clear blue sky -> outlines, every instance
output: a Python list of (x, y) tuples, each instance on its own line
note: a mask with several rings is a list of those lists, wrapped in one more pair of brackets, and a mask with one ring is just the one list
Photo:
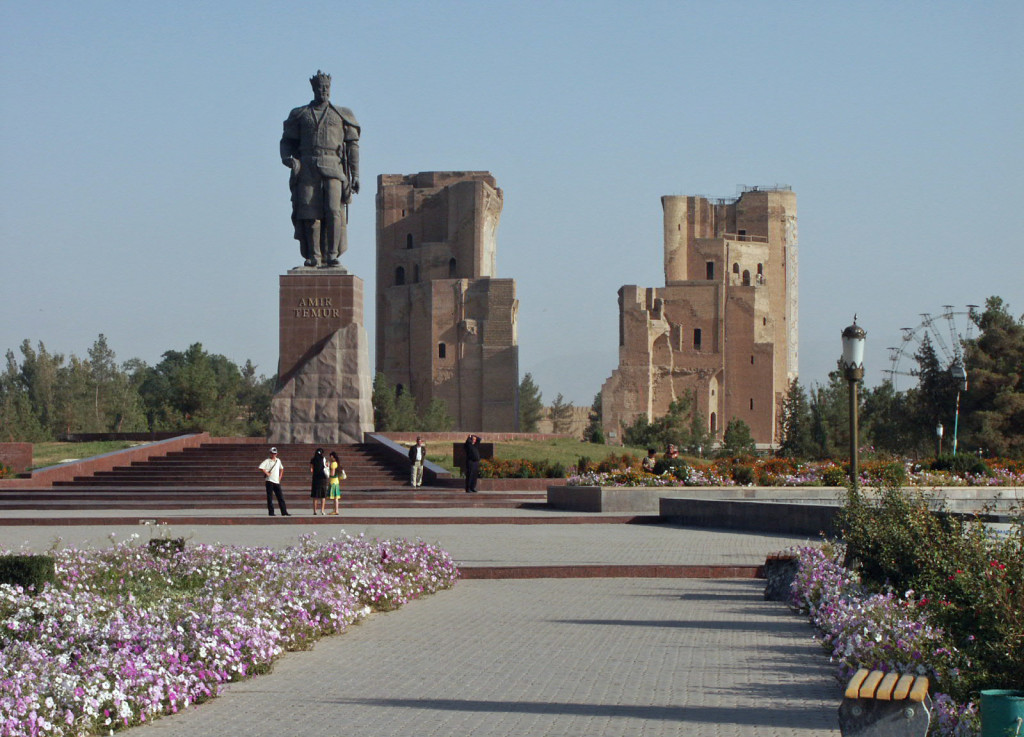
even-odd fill
[(308, 77), (319, 68), (333, 74), (332, 100), (353, 109), (362, 123), (362, 191), (351, 208), (350, 250), (342, 262), (368, 284), (366, 326), (373, 331), (375, 175), (458, 169), (491, 170), (506, 195), (498, 241), (498, 275), (518, 280), (520, 372), (532, 372), (548, 402), (557, 394), (587, 405), (617, 363), (617, 289), (624, 284), (662, 286), (661, 194), (736, 195), (738, 185), (790, 184), (798, 195), (800, 226), (800, 371), (804, 384), (824, 381), (840, 352), (840, 332), (856, 313), (868, 333), (868, 384), (878, 383), (902, 328), (919, 324), (919, 314), (1002, 296), (1016, 315), (1024, 312), (1024, 228), (1019, 221), (1024, 191), (1024, 6), (1021, 2), (522, 2), (32, 2), (9, 0), (0, 5), (0, 103), (2, 110), (0, 189), (0, 350), (42, 339), (50, 350), (81, 355), (102, 331), (121, 360), (159, 361), (161, 352), (197, 342), (240, 363), (250, 357), (267, 376), (277, 370), (277, 276), (300, 262), (289, 220), (287, 172), (277, 157), (282, 122), (290, 109), (310, 100)]

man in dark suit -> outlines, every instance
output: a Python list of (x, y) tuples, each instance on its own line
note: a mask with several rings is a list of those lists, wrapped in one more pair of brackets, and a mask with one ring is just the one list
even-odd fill
[(475, 435), (470, 435), (465, 442), (465, 461), (466, 493), (477, 493), (476, 485), (479, 474), (480, 462), (479, 437)]

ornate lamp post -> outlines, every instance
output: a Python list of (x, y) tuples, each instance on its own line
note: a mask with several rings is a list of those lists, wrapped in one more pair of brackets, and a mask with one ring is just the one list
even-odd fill
[(937, 457), (942, 455), (942, 440), (944, 433), (944, 428), (941, 422), (938, 422), (936, 427), (937, 447)]
[(954, 427), (953, 444), (953, 456), (956, 457), (957, 447), (958, 423), (960, 396), (962, 391), (966, 391), (968, 387), (967, 373), (962, 363), (958, 361), (950, 367), (950, 371), (957, 384), (956, 406)]
[(858, 454), (857, 383), (863, 379), (864, 373), (863, 359), (866, 331), (856, 324), (856, 314), (853, 324), (842, 331), (842, 340), (843, 350), (841, 362), (845, 377), (849, 383), (850, 389), (850, 446), (852, 487), (855, 492), (858, 488), (859, 481)]

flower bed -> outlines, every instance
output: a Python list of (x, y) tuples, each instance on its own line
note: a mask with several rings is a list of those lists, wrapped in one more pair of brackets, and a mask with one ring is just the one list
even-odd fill
[(56, 553), (57, 583), (34, 596), (6, 583), (0, 587), (0, 735), (85, 735), (141, 723), (214, 697), (225, 683), (269, 671), (274, 660), (285, 651), (306, 649), (322, 636), (338, 632), (374, 611), (390, 610), (421, 595), (452, 586), (459, 573), (447, 552), (421, 542), (343, 537), (321, 544), (306, 535), (298, 546), (284, 550), (198, 545), (170, 555), (137, 544), (134, 539), (102, 551), (67, 550)]
[[(841, 550), (827, 545), (821, 548), (806, 547), (798, 550), (799, 569), (792, 588), (792, 605), (807, 615), (821, 633), (821, 643), (829, 653), (832, 661), (838, 663), (837, 679), (844, 684), (857, 669), (862, 668), (929, 676), (934, 684), (959, 676), (955, 664), (959, 659), (944, 631), (933, 624), (926, 609), (927, 599), (915, 597), (915, 591), (907, 591), (901, 596), (893, 592), (871, 593), (861, 582), (858, 576), (840, 564)], [(960, 737), (977, 734), (979, 727), (977, 706), (971, 702), (958, 704), (946, 693), (933, 692), (934, 711), (931, 734)]]
[[(814, 461), (808, 462), (776, 458), (726, 458), (708, 461), (686, 460), (676, 461), (674, 467), (658, 475), (642, 471), (636, 458), (610, 469), (603, 465), (580, 473), (571, 468), (567, 481), (568, 485), (601, 486), (724, 486), (747, 485), (795, 487), (844, 486), (848, 479), (848, 470), (833, 461)], [(983, 487), (1024, 486), (1024, 463), (1005, 459), (989, 459), (984, 462), (990, 473), (955, 472), (948, 470), (931, 470), (911, 461), (889, 460), (865, 460), (859, 468), (861, 486), (904, 484), (924, 487), (947, 486), (979, 486)]]

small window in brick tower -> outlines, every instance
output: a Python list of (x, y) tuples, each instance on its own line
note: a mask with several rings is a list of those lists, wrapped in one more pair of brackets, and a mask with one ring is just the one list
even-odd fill
[(442, 342), (438, 344), (438, 357), (443, 360), (446, 356), (446, 343)]
[(749, 286), (751, 283), (751, 278), (749, 270), (744, 270), (742, 276), (742, 284), (745, 286)]
[(752, 397), (749, 402), (749, 406), (752, 411), (754, 408), (754, 401)]
[(717, 414), (713, 411), (710, 416), (710, 428), (712, 433), (717, 433)]
[(706, 261), (706, 280), (713, 280), (715, 277), (714, 261)]
[(698, 328), (693, 330), (693, 344), (694, 350), (701, 350), (702, 332), (700, 328)]
[(404, 267), (398, 266), (395, 272), (395, 285), (405, 285), (405, 272)]
[(412, 249), (413, 247), (413, 237), (411, 233), (409, 233), (406, 237), (406, 248), (408, 249)]
[(448, 272), (449, 278), (455, 278), (457, 273), (457, 262), (454, 257), (449, 260), (448, 267)]

